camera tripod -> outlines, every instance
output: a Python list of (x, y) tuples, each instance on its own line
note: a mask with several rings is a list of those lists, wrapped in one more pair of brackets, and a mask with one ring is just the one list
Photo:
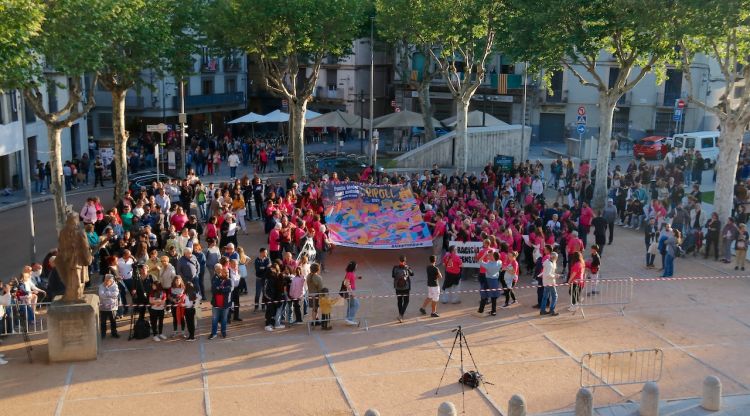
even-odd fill
[[(465, 346), (473, 365), (475, 372), (473, 372), (478, 384), (475, 387), (479, 388), (479, 384), (493, 384), (483, 380), (482, 374), (480, 374), (467, 340), (463, 332), (461, 325), (451, 331), (456, 334), (445, 366), (435, 393), (437, 396), (446, 372), (457, 343), (459, 348), (461, 378), (459, 380), (459, 384), (461, 384), (462, 396), (462, 403), (463, 413), (465, 413), (465, 387), (464, 385), (466, 380), (464, 368), (464, 363), (463, 348)], [(489, 394), (485, 388), (485, 393)]]

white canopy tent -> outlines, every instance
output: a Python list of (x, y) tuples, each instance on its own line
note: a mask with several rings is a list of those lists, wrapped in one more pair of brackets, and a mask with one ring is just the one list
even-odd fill
[(229, 124), (253, 123), (263, 122), (265, 120), (265, 116), (251, 112), (228, 123)]
[[(479, 127), (483, 126), (483, 118), (484, 120), (484, 126), (489, 126), (508, 125), (508, 124), (498, 119), (490, 114), (476, 110), (468, 113), (467, 124), (468, 127)], [(457, 123), (457, 116), (453, 116), (445, 119), (442, 121), (445, 126), (451, 127), (455, 127)]]
[[(275, 122), (279, 123), (288, 122), (289, 120), (289, 114), (277, 109), (272, 112), (267, 114), (263, 116), (264, 120), (257, 122), (262, 123), (271, 123)], [(321, 116), (321, 113), (316, 112), (312, 110), (306, 110), (305, 115), (305, 119), (308, 120)]]
[[(404, 110), (376, 118), (373, 123), (374, 128), (392, 128), (415, 127), (424, 127), (424, 120), (422, 114), (405, 110)], [(440, 126), (440, 122), (433, 118), (432, 120), (435, 127)]]
[(338, 110), (336, 110), (311, 119), (306, 123), (306, 127), (316, 127), (321, 128), (325, 127), (348, 128), (354, 128), (359, 129), (362, 123), (365, 129), (369, 128), (369, 119), (363, 119), (359, 116), (351, 114)]

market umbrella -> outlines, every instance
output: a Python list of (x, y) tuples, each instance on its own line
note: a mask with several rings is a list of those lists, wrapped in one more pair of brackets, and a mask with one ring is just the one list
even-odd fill
[[(405, 110), (403, 110), (398, 112), (386, 115), (375, 119), (373, 123), (374, 128), (391, 128), (414, 127), (424, 127), (424, 122), (422, 114)], [(439, 121), (433, 118), (432, 121), (434, 126), (438, 126), (440, 125)]]
[[(258, 122), (260, 123), (289, 122), (289, 114), (277, 109), (270, 113), (265, 115), (263, 120)], [(305, 115), (305, 119), (307, 120), (321, 116), (321, 114), (312, 110), (307, 109)]]
[(348, 128), (360, 128), (361, 122), (364, 121), (365, 127), (366, 129), (369, 124), (369, 119), (361, 120), (361, 117), (338, 110), (336, 110), (311, 119), (306, 123), (306, 127), (316, 127), (321, 128), (325, 127)]
[(251, 112), (247, 114), (229, 122), (228, 124), (253, 123), (265, 121), (265, 116)]
[[(489, 126), (506, 125), (508, 124), (487, 113), (476, 110), (468, 113), (467, 123), (468, 127), (478, 127), (483, 126), (483, 117), (484, 119), (484, 126)], [(445, 126), (452, 127), (456, 126), (457, 122), (457, 116), (453, 116), (445, 119), (442, 121)]]

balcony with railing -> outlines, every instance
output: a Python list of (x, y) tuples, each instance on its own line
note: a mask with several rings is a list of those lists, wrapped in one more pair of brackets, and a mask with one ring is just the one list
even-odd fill
[(632, 91), (627, 91), (629, 92), (624, 93), (618, 100), (616, 105), (619, 107), (626, 107), (631, 105), (632, 97)]
[(242, 68), (242, 60), (238, 58), (224, 58), (223, 61), (223, 68), (224, 72), (239, 72)]
[(675, 106), (675, 101), (681, 98), (681, 93), (678, 91), (667, 91), (663, 92), (659, 92), (657, 95), (657, 106), (664, 107), (670, 107), (670, 108)]
[[(244, 92), (234, 92), (232, 93), (212, 94), (188, 96), (185, 97), (185, 109), (207, 107), (234, 106), (244, 104), (245, 100)], [(173, 102), (174, 108), (180, 108), (180, 97), (173, 97)]]
[(543, 104), (552, 104), (550, 105), (566, 104), (568, 101), (568, 91), (560, 89), (553, 89), (552, 92), (545, 90), (541, 96)]

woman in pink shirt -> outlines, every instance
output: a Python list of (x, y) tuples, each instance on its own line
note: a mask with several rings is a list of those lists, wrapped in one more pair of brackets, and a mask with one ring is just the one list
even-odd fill
[(585, 262), (581, 252), (574, 252), (571, 257), (570, 275), (568, 281), (570, 285), (569, 290), (571, 297), (571, 305), (569, 308), (570, 311), (575, 311), (579, 303), (580, 303), (581, 291), (585, 283), (584, 277), (585, 267)]
[(174, 215), (170, 219), (170, 223), (174, 226), (176, 231), (179, 232), (182, 230), (189, 219), (187, 215), (184, 214), (182, 207), (178, 206), (175, 211)]

